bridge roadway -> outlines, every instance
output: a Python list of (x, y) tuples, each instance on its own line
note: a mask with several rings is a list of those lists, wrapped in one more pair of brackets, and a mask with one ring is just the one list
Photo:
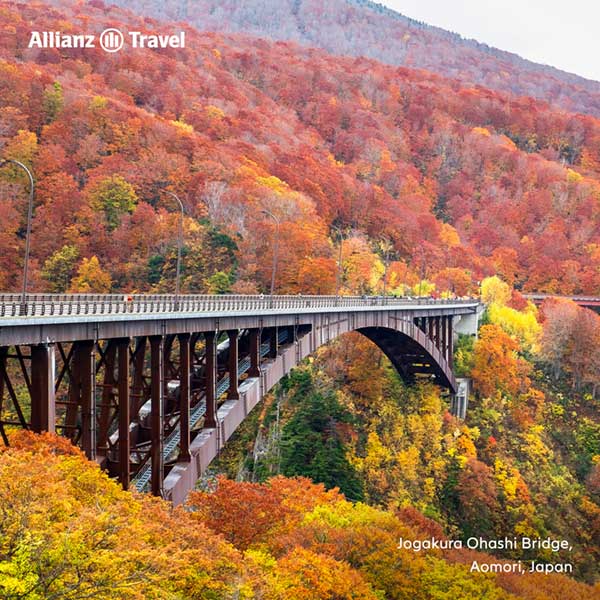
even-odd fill
[(349, 331), (358, 331), (379, 346), (407, 382), (419, 377), (431, 379), (453, 394), (457, 390), (452, 368), (453, 342), (456, 333), (475, 334), (481, 305), (478, 299), (446, 300), (369, 297), (302, 296), (110, 295), (28, 295), (25, 305), (18, 294), (0, 294), (0, 436), (8, 444), (7, 429), (20, 426), (37, 431), (56, 431), (68, 437), (127, 488), (132, 485), (180, 503), (233, 432), (265, 394), (296, 365), (322, 345)]
[(522, 294), (525, 298), (530, 300), (536, 304), (542, 304), (545, 300), (553, 298), (558, 298), (571, 300), (580, 306), (599, 312), (600, 310), (600, 297), (579, 295), (569, 296), (546, 294)]

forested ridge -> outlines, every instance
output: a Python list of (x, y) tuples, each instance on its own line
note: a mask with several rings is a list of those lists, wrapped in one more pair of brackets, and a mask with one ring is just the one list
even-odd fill
[[(1, 143), (3, 156), (18, 158), (33, 167), (37, 182), (33, 244), (33, 287), (39, 290), (168, 290), (174, 275), (175, 209), (161, 191), (177, 191), (186, 206), (184, 291), (254, 291), (267, 288), (275, 223), (261, 211), (275, 206), (285, 248), (276, 285), (278, 292), (333, 292), (339, 232), (344, 236), (343, 291), (369, 294), (381, 290), (385, 270), (389, 289), (453, 290), (460, 295), (474, 291), (476, 282), (496, 272), (517, 289), (542, 292), (593, 293), (599, 288), (600, 122), (594, 118), (557, 111), (530, 99), (514, 98), (419, 71), (386, 66), (366, 59), (341, 58), (291, 44), (188, 30), (186, 50), (138, 50), (109, 55), (101, 50), (27, 49), (30, 29), (101, 31), (108, 24), (160, 28), (121, 10), (66, 4), (59, 12), (34, 3), (2, 5)], [(1, 172), (2, 222), (0, 281), (4, 289), (16, 288), (21, 266), (25, 182), (19, 170), (6, 168)]]
[(105, 5), (116, 4), (154, 17), (191, 23), (200, 30), (238, 32), (279, 40), (290, 40), (321, 48), (334, 54), (369, 57), (388, 64), (426, 70), (460, 80), (469, 85), (477, 85), (517, 95), (536, 97), (568, 110), (600, 116), (600, 84), (546, 65), (537, 64), (515, 55), (478, 42), (410, 18), (369, 0), (252, 0), (242, 2), (232, 0), (116, 0)]
[[(429, 600), (456, 597), (466, 600), (575, 600), (600, 598), (597, 567), (600, 550), (600, 429), (592, 387), (577, 374), (587, 349), (574, 343), (583, 327), (600, 340), (600, 317), (567, 301), (550, 301), (539, 314), (531, 305), (518, 309), (510, 306), (510, 288), (496, 277), (484, 280), (482, 292), (489, 308), (478, 339), (462, 337), (456, 352), (457, 370), (473, 376), (474, 394), (465, 423), (451, 416), (439, 389), (425, 382), (409, 387), (402, 383), (386, 358), (358, 334), (344, 336), (290, 375), (256, 415), (263, 437), (272, 441), (253, 453), (255, 430), (247, 425), (213, 468), (237, 476), (237, 481), (222, 476), (205, 478), (199, 491), (191, 492), (185, 507), (176, 508), (149, 496), (123, 491), (64, 438), (14, 431), (10, 447), (0, 449), (0, 594), (6, 598), (138, 598), (374, 600), (383, 598)], [(419, 551), (398, 547), (400, 540), (465, 540), (472, 535), (487, 540), (526, 537), (569, 541), (572, 550), (497, 551), (491, 554), (460, 548)], [(478, 573), (472, 564), (507, 563), (522, 560), (526, 571), (532, 560), (541, 565), (573, 564), (573, 577), (558, 573)], [(556, 371), (552, 357), (565, 348), (561, 369)]]
[[(275, 238), (281, 244), (275, 292), (335, 294), (339, 267), (342, 294), (481, 295), (487, 307), (477, 339), (460, 337), (455, 354), (456, 373), (473, 378), (474, 390), (466, 422), (451, 417), (446, 396), (430, 383), (403, 384), (385, 357), (359, 335), (340, 338), (292, 373), (254, 414), (214, 468), (237, 480), (208, 476), (184, 509), (122, 491), (64, 439), (11, 432), (11, 447), (0, 452), (0, 596), (13, 599), (74, 598), (331, 599), (575, 599), (600, 597), (600, 424), (598, 418), (600, 317), (570, 302), (551, 300), (537, 310), (521, 293), (598, 294), (600, 287), (600, 119), (564, 111), (546, 102), (479, 87), (454, 72), (456, 78), (239, 34), (199, 32), (187, 25), (162, 24), (96, 0), (89, 2), (0, 2), (0, 156), (20, 160), (32, 169), (36, 182), (30, 289), (51, 292), (171, 292), (174, 287), (178, 211), (165, 191), (176, 192), (185, 205), (182, 291), (257, 293), (269, 291)], [(415, 553), (397, 548), (398, 539), (465, 538), (471, 535), (566, 538), (574, 550), (556, 555), (542, 551), (522, 558), (546, 563), (573, 562), (573, 575), (470, 573), (471, 562), (497, 559), (469, 551)], [(30, 30), (99, 33), (108, 26), (162, 32), (185, 28), (186, 50), (132, 50), (110, 55), (98, 49), (28, 49)], [(0, 170), (0, 290), (17, 290), (21, 280), (27, 186), (20, 170), (8, 165)], [(521, 558), (508, 552), (498, 560)]]

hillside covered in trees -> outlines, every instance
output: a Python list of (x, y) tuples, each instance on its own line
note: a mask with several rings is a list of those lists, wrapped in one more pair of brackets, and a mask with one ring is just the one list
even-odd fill
[[(495, 276), (482, 282), (482, 297), (489, 305), (477, 339), (461, 336), (455, 354), (457, 374), (472, 377), (473, 391), (465, 422), (453, 418), (439, 389), (425, 383), (407, 387), (384, 355), (360, 334), (347, 335), (320, 350), (314, 360), (294, 371), (266, 401), (259, 415), (244, 424), (212, 469), (238, 480), (263, 482), (274, 476), (305, 476), (330, 488), (338, 486), (347, 498), (405, 514), (415, 510), (435, 521), (450, 538), (465, 540), (472, 536), (492, 540), (525, 536), (569, 540), (573, 550), (556, 553), (545, 551), (500, 550), (494, 553), (505, 559), (535, 560), (552, 564), (568, 561), (575, 565), (573, 577), (597, 583), (600, 576), (600, 427), (597, 392), (600, 382), (600, 316), (564, 300), (549, 300), (539, 312), (533, 305), (511, 306), (511, 290)], [(539, 598), (553, 597), (546, 589)]]
[[(345, 293), (378, 293), (386, 280), (388, 291), (471, 293), (484, 276), (498, 273), (518, 290), (592, 294), (600, 288), (600, 120), (559, 111), (529, 99), (515, 98), (418, 71), (387, 66), (367, 59), (338, 58), (317, 50), (236, 35), (204, 34), (188, 29), (186, 50), (134, 50), (110, 55), (98, 49), (27, 49), (31, 29), (100, 31), (111, 24), (160, 31), (158, 24), (124, 11), (68, 2), (58, 11), (38, 3), (19, 4), (0, 2), (0, 152), (32, 166), (37, 182), (32, 254), (33, 285), (36, 290), (67, 291), (170, 290), (173, 282), (177, 212), (163, 190), (177, 191), (186, 206), (184, 291), (255, 291), (267, 288), (276, 223), (262, 211), (273, 210), (280, 223), (280, 244), (286, 248), (277, 277), (277, 292), (334, 292), (339, 239), (343, 236), (342, 281)], [(0, 239), (0, 286), (16, 290), (20, 276), (27, 188), (21, 171), (6, 166), (0, 173), (2, 228)]]
[[(338, 258), (341, 254), (341, 293), (482, 294), (488, 308), (478, 339), (461, 338), (455, 351), (457, 373), (473, 377), (474, 394), (466, 423), (453, 419), (439, 390), (427, 384), (405, 387), (382, 354), (360, 337), (347, 336), (322, 350), (286, 380), (224, 454), (218, 467), (245, 482), (219, 478), (189, 497), (187, 509), (174, 509), (155, 499), (124, 492), (64, 440), (12, 432), (12, 447), (0, 450), (0, 594), (9, 598), (151, 598), (368, 600), (373, 599), (573, 600), (600, 598), (600, 427), (597, 410), (600, 375), (600, 317), (567, 301), (549, 301), (538, 311), (518, 292), (597, 293), (600, 289), (600, 120), (517, 95), (535, 89), (553, 101), (593, 113), (594, 84), (532, 67), (514, 90), (487, 82), (502, 92), (476, 86), (482, 48), (356, 2), (335, 13), (354, 23), (354, 10), (382, 27), (409, 27), (406, 48), (416, 56), (434, 39), (447, 39), (455, 54), (438, 45), (430, 60), (457, 61), (453, 78), (364, 58), (341, 57), (291, 42), (275, 42), (236, 33), (201, 33), (186, 25), (185, 50), (28, 49), (30, 30), (99, 33), (107, 27), (167, 32), (179, 27), (138, 16), (151, 5), (127, 3), (136, 13), (102, 2), (0, 2), (0, 156), (20, 160), (34, 171), (36, 188), (32, 251), (32, 289), (54, 292), (173, 291), (179, 213), (165, 191), (177, 192), (185, 206), (183, 292), (254, 293), (269, 290), (274, 241), (281, 245), (276, 293), (335, 293)], [(422, 539), (433, 536), (463, 539), (469, 535), (550, 537), (572, 541), (572, 550), (558, 557), (543, 550), (525, 558), (542, 562), (573, 561), (574, 576), (471, 573), (471, 562), (491, 557), (464, 551), (415, 553), (397, 548), (399, 539)], [(23, 257), (27, 187), (21, 171), (9, 165), (0, 170), (0, 290), (18, 290)], [(212, 17), (221, 22), (235, 5), (222, 2)], [(298, 14), (330, 4), (295, 2)], [(485, 53), (496, 74), (504, 55)], [(576, 86), (561, 91), (553, 76)]]
[(93, 598), (100, 600), (157, 598), (171, 600), (283, 600), (307, 598), (314, 600), (358, 600), (447, 598), (505, 600), (595, 600), (600, 597), (598, 589), (557, 574), (485, 574), (469, 572), (472, 562), (491, 560), (485, 554), (463, 550), (424, 552), (398, 549), (398, 539), (414, 540), (443, 535), (438, 525), (413, 509), (387, 510), (349, 501), (335, 490), (328, 490), (305, 479), (271, 478), (266, 484), (238, 483), (221, 479), (214, 493), (192, 492), (186, 508), (173, 509), (160, 499), (125, 492), (64, 439), (23, 433), (13, 436), (11, 449), (0, 449), (0, 594), (4, 598), (26, 598), (31, 600)]
[(425, 70), (456, 79), (468, 85), (476, 85), (521, 96), (532, 96), (568, 110), (600, 116), (600, 84), (549, 66), (537, 64), (510, 53), (406, 17), (377, 3), (366, 0), (249, 0), (242, 2), (230, 0), (105, 0), (104, 5), (115, 4), (146, 15), (173, 21), (186, 21), (201, 30), (245, 33), (277, 40), (289, 40), (324, 49), (334, 54), (368, 57), (393, 65)]

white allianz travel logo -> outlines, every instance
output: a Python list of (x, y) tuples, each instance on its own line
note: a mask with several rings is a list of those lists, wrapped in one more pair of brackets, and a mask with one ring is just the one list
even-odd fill
[(163, 48), (185, 48), (185, 31), (181, 31), (175, 34), (150, 34), (137, 31), (129, 31), (126, 35), (117, 28), (107, 28), (99, 35), (97, 40), (95, 34), (68, 34), (57, 31), (31, 31), (28, 48), (53, 49), (96, 48), (98, 43), (100, 48), (106, 52), (113, 53), (118, 52), (126, 46), (126, 39), (128, 42), (128, 46), (135, 49), (140, 48), (158, 49)]

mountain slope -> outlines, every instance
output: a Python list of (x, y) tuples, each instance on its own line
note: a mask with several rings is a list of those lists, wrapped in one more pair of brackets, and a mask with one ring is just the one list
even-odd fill
[(447, 31), (413, 20), (367, 0), (244, 0), (111, 0), (110, 4), (116, 4), (142, 14), (164, 19), (185, 21), (202, 30), (246, 33), (278, 40), (290, 40), (322, 48), (332, 53), (369, 57), (389, 64), (424, 69), (471, 84), (476, 84), (517, 95), (526, 95), (551, 102), (565, 109), (600, 116), (600, 83), (523, 59), (514, 54), (496, 49)]
[[(323, 51), (237, 35), (207, 34), (188, 29), (186, 51), (137, 50), (108, 55), (102, 51), (27, 49), (30, 30), (64, 29), (65, 23), (85, 21), (87, 31), (101, 31), (109, 25), (154, 30), (161, 26), (127, 11), (68, 4), (55, 12), (42, 3), (1, 3), (0, 146), (3, 154), (32, 164), (37, 180), (32, 280), (38, 289), (82, 291), (103, 281), (102, 290), (171, 290), (177, 222), (161, 191), (168, 188), (181, 195), (190, 216), (186, 221), (185, 291), (268, 291), (276, 226), (263, 210), (277, 211), (281, 247), (276, 286), (281, 293), (335, 293), (339, 235), (335, 227), (343, 228), (342, 287), (343, 293), (380, 293), (385, 282), (389, 291), (470, 293), (482, 277), (497, 272), (523, 290), (572, 293), (596, 293), (600, 287), (600, 120), (556, 111), (530, 99), (518, 99), (423, 72), (387, 66), (371, 60), (332, 56)], [(0, 175), (2, 221), (0, 281), (5, 290), (18, 287), (23, 241), (24, 182), (16, 172), (5, 168)], [(110, 275), (98, 277), (98, 267)]]

